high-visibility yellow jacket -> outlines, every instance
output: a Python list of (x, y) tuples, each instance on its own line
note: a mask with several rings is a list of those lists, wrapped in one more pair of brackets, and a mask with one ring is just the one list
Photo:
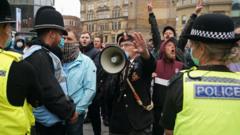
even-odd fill
[(7, 51), (2, 51), (4, 50), (0, 49), (0, 61), (1, 59), (0, 66), (0, 135), (21, 135), (30, 134), (30, 130), (31, 126), (34, 122), (34, 117), (31, 110), (31, 106), (25, 101), (23, 106), (15, 106), (11, 105), (8, 101), (7, 94), (7, 82), (10, 69), (12, 62), (14, 61), (18, 62), (21, 61), (21, 55), (16, 53)]
[(240, 135), (240, 73), (210, 71), (196, 70), (189, 72), (191, 77), (201, 77), (198, 79), (193, 79), (189, 78), (188, 72), (184, 73), (183, 84), (183, 106), (182, 111), (177, 114), (174, 130), (174, 135)]

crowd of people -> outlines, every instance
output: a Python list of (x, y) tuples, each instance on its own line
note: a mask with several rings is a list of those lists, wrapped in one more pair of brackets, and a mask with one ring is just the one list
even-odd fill
[[(200, 14), (204, 6), (201, 0), (197, 1), (196, 8), (178, 37), (173, 26), (164, 27), (161, 38), (158, 26), (163, 24), (158, 24), (154, 15), (152, 1), (148, 0), (147, 7), (149, 15), (149, 23), (152, 36), (148, 43), (140, 32), (126, 33), (119, 33), (115, 45), (104, 44), (101, 37), (94, 37), (88, 32), (77, 33), (72, 28), (65, 28), (62, 15), (51, 6), (44, 6), (38, 9), (35, 18), (35, 23), (31, 32), (34, 36), (29, 36), (28, 40), (21, 38), (20, 33), (15, 35), (15, 42), (11, 41), (11, 32), (15, 22), (12, 16), (8, 0), (0, 0), (0, 84), (0, 130), (0, 135), (83, 135), (83, 122), (91, 121), (94, 135), (101, 135), (101, 120), (109, 129), (109, 135), (213, 135), (239, 135), (240, 113), (240, 26), (235, 26), (231, 18), (222, 14)], [(114, 46), (123, 52), (126, 63), (120, 71), (113, 74), (104, 69), (101, 61), (101, 54), (110, 46)]]

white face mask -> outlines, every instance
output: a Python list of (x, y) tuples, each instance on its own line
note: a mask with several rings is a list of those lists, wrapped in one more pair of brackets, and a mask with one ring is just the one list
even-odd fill
[(16, 43), (16, 45), (18, 48), (22, 48), (23, 46), (23, 42), (19, 41)]

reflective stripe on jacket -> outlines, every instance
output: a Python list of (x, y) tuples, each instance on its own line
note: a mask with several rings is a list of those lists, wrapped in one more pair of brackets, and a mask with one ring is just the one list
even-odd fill
[(31, 124), (34, 123), (34, 118), (31, 109), (30, 109), (28, 104), (25, 99), (24, 106), (15, 106), (11, 105), (8, 101), (7, 94), (7, 84), (9, 72), (13, 61), (17, 62), (21, 61), (21, 55), (17, 53), (0, 50), (0, 57), (1, 61), (0, 68), (0, 115), (0, 130), (1, 128), (0, 134), (3, 135), (20, 135), (29, 134), (30, 132)]

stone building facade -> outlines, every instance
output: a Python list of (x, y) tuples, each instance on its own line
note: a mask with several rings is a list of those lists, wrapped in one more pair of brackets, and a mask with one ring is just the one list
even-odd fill
[[(109, 43), (115, 43), (117, 34), (125, 31), (130, 33), (135, 31), (142, 32), (145, 38), (147, 39), (151, 38), (150, 30), (150, 26), (148, 22), (147, 1), (143, 0), (80, 0), (81, 4), (81, 19), (82, 31), (86, 31), (91, 32), (93, 36), (98, 36), (102, 37), (104, 42)], [(176, 22), (175, 15), (176, 11), (171, 1), (167, 0), (158, 0), (153, 2), (154, 10), (157, 20), (159, 24), (159, 30), (162, 31), (163, 26), (170, 25), (175, 27)]]
[(78, 33), (82, 32), (81, 31), (80, 18), (79, 18), (75, 16), (63, 15), (64, 22), (65, 28), (69, 28), (73, 30)]
[[(196, 3), (199, 0), (175, 0), (173, 1), (176, 6), (176, 29), (178, 34), (180, 34), (181, 31), (189, 18), (194, 11), (195, 11)], [(232, 0), (203, 0), (204, 4), (204, 7), (202, 12), (201, 12), (202, 14), (209, 13), (219, 13), (231, 16), (232, 4)]]

